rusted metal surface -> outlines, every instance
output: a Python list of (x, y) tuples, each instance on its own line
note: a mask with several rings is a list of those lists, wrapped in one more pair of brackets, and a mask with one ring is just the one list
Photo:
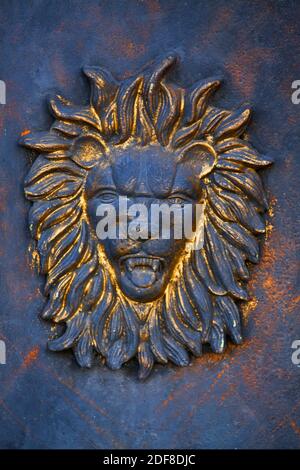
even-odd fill
[[(3, 47), (1, 75), (7, 86), (7, 103), (1, 110), (2, 149), (1, 198), (2, 215), (0, 335), (7, 347), (7, 365), (0, 365), (1, 447), (16, 448), (174, 447), (219, 448), (300, 447), (300, 415), (297, 394), (299, 387), (299, 369), (291, 362), (292, 342), (300, 337), (297, 284), (298, 267), (297, 206), (299, 191), (299, 109), (291, 100), (291, 84), (297, 77), (300, 47), (298, 19), (300, 10), (296, 2), (220, 2), (133, 1), (129, 2), (77, 2), (28, 2), (29, 7), (15, 1), (2, 3), (1, 27)], [(257, 149), (273, 158), (274, 166), (262, 175), (271, 206), (265, 243), (261, 248), (261, 263), (253, 269), (250, 285), (251, 302), (243, 307), (245, 342), (238, 347), (232, 345), (221, 355), (210, 353), (192, 361), (191, 367), (183, 368), (157, 366), (147, 382), (139, 383), (136, 378), (136, 364), (131, 362), (121, 370), (113, 373), (104, 367), (83, 371), (75, 365), (70, 351), (57, 355), (46, 350), (47, 326), (37, 317), (45, 302), (43, 294), (44, 278), (37, 276), (33, 265), (27, 221), (29, 205), (23, 195), (23, 180), (31, 165), (17, 144), (17, 136), (28, 131), (48, 128), (51, 123), (45, 104), (46, 94), (58, 92), (79, 103), (87, 101), (86, 83), (79, 73), (80, 65), (88, 63), (107, 66), (120, 79), (132, 76), (150, 59), (176, 49), (182, 56), (183, 65), (177, 73), (179, 82), (191, 84), (194, 80), (218, 74), (224, 77), (224, 84), (218, 95), (218, 105), (229, 109), (246, 100), (252, 104), (255, 116), (247, 134)]]

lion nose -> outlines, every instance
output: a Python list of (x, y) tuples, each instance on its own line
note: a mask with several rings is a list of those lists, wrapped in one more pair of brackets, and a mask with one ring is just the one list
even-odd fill
[(144, 241), (148, 240), (151, 236), (151, 229), (148, 217), (143, 217), (141, 216), (137, 219), (133, 218), (129, 218), (128, 229), (128, 236), (130, 240), (135, 240)]

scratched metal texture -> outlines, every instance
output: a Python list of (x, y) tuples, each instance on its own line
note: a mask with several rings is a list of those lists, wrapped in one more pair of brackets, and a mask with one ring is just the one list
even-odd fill
[[(40, 1), (2, 0), (0, 5), (1, 59), (0, 77), (7, 84), (7, 104), (0, 109), (1, 144), (1, 238), (0, 339), (5, 340), (7, 348), (7, 365), (0, 365), (0, 448), (298, 448), (300, 443), (300, 369), (291, 363), (292, 341), (300, 339), (299, 284), (299, 236), (300, 107), (291, 103), (291, 82), (300, 78), (300, 1), (191, 1), (159, 0), (130, 1)], [(28, 154), (17, 145), (18, 136), (27, 129), (38, 130), (48, 129), (51, 122), (46, 103), (46, 95), (58, 92), (79, 103), (88, 99), (88, 86), (79, 69), (85, 64), (105, 66), (120, 78), (130, 75), (152, 59), (175, 49), (183, 56), (177, 79), (187, 86), (201, 77), (220, 75), (224, 78), (224, 85), (215, 97), (215, 102), (230, 109), (244, 101), (250, 101), (255, 111), (248, 135), (258, 150), (274, 158), (274, 166), (262, 173), (271, 206), (268, 234), (262, 250), (261, 263), (253, 269), (249, 288), (252, 300), (244, 310), (244, 345), (230, 347), (221, 356), (210, 353), (192, 361), (191, 367), (156, 366), (154, 372), (145, 383), (137, 382), (135, 363), (131, 363), (116, 373), (99, 366), (89, 371), (78, 368), (71, 353), (52, 353), (45, 348), (50, 325), (37, 318), (44, 304), (43, 290), (44, 279), (38, 276), (31, 264), (30, 239), (27, 223), (28, 204), (23, 195), (23, 180), (31, 164)]]

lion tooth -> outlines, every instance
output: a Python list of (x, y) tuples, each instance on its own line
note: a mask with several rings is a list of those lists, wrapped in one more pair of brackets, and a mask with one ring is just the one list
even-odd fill
[(160, 261), (161, 260), (152, 258), (144, 257), (134, 257), (132, 258), (127, 258), (126, 263), (126, 267), (130, 272), (134, 269), (139, 266), (142, 267), (148, 266), (152, 268), (155, 272), (159, 271), (160, 267)]
[(152, 265), (153, 263), (153, 268), (155, 272), (159, 270), (160, 261), (157, 259), (151, 261), (153, 261)]
[(133, 259), (127, 259), (126, 262), (126, 266), (129, 271), (132, 271), (134, 267), (134, 263), (135, 264)]

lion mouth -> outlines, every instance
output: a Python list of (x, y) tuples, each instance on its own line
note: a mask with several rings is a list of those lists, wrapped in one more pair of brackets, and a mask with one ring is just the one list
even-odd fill
[(158, 257), (149, 256), (133, 255), (128, 255), (120, 258), (120, 263), (121, 273), (126, 275), (135, 286), (141, 288), (146, 288), (151, 286), (157, 281), (159, 273), (163, 270), (163, 259)]

